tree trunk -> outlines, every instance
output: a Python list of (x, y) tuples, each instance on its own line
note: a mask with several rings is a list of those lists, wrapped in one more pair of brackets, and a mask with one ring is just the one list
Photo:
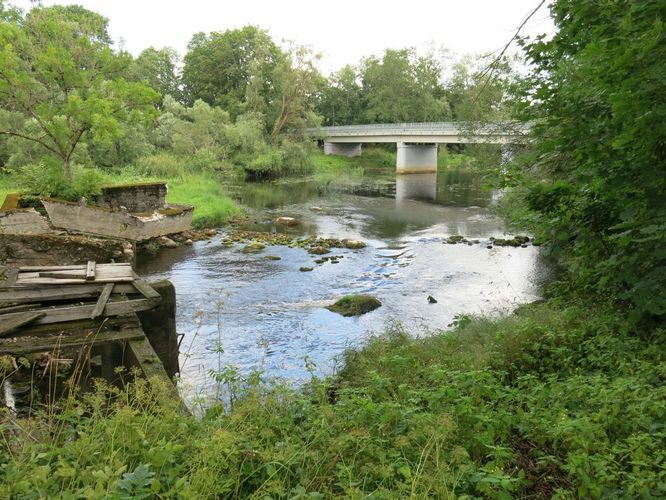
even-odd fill
[(68, 157), (63, 159), (63, 170), (66, 178), (71, 181), (72, 180), (71, 163), (71, 159)]

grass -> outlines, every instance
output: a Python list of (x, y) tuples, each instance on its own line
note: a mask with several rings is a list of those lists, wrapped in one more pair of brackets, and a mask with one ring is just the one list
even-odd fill
[(617, 311), (599, 304), (592, 306), (546, 303), (521, 307), (515, 315), (499, 319), (457, 317), (455, 330), (416, 339), (397, 324), (369, 341), (363, 350), (347, 352), (343, 370), (336, 379), (314, 380), (301, 390), (262, 382), (260, 373), (241, 377), (236, 369), (223, 368), (214, 378), (228, 390), (226, 403), (210, 407), (203, 419), (181, 416), (164, 392), (140, 381), (122, 391), (102, 385), (94, 392), (65, 402), (60, 413), (36, 412), (30, 421), (3, 415), (0, 445), (0, 496), (15, 498), (47, 497), (276, 498), (445, 498), (574, 497), (657, 498), (666, 495), (664, 445), (666, 441), (666, 349), (663, 329), (636, 332)]
[(343, 297), (331, 305), (327, 307), (330, 311), (338, 313), (344, 316), (358, 316), (367, 313), (380, 307), (382, 303), (376, 298), (369, 295), (348, 295)]
[(5, 175), (0, 175), (0, 206), (3, 203), (7, 194), (19, 191), (17, 187), (17, 182), (13, 177)]
[(203, 175), (192, 175), (169, 182), (169, 193), (167, 198), (170, 203), (185, 203), (195, 206), (193, 221), (194, 227), (218, 227), (224, 223), (231, 217), (238, 214), (241, 209), (226, 195), (222, 186), (214, 177)]

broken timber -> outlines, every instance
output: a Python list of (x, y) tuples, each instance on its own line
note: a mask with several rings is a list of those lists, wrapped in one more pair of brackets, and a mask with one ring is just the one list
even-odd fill
[[(108, 345), (121, 354), (120, 363), (138, 367), (143, 375), (154, 382), (155, 377), (164, 382), (159, 384), (161, 390), (178, 399), (181, 410), (187, 411), (162, 363), (149, 341), (136, 313), (152, 309), (160, 305), (162, 296), (134, 272), (129, 264), (98, 264), (92, 261), (85, 265), (71, 266), (27, 266), (8, 272), (4, 283), (0, 282), (0, 355), (20, 356), (42, 353), (58, 353), (64, 351), (90, 352), (94, 347), (108, 353)], [(104, 373), (114, 373), (113, 366), (102, 367)]]

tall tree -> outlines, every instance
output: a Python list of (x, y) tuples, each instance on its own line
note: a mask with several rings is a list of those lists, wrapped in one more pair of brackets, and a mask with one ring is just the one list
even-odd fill
[(20, 113), (28, 119), (31, 127), (18, 126), (16, 120), (0, 120), (0, 134), (16, 137), (36, 143), (61, 160), (65, 175), (71, 179), (71, 161), (77, 147), (86, 133), (98, 141), (108, 141), (123, 134), (122, 122), (135, 121), (152, 116), (157, 93), (141, 83), (129, 83), (119, 76), (125, 70), (128, 58), (115, 55), (110, 47), (111, 41), (107, 31), (107, 20), (101, 16), (77, 6), (55, 6), (47, 8), (33, 8), (21, 22), (0, 21), (0, 102), (6, 112)]
[(251, 107), (255, 108), (268, 100), (273, 90), (272, 76), (277, 65), (284, 59), (284, 55), (265, 31), (253, 26), (247, 26), (241, 29), (206, 34), (198, 33), (194, 35), (188, 46), (188, 51), (184, 58), (184, 65), (182, 78), (187, 100), (190, 104), (199, 98), (212, 106), (220, 106), (234, 118), (247, 110), (245, 105), (248, 95), (252, 95)]
[(365, 110), (365, 100), (357, 71), (353, 66), (347, 65), (331, 75), (323, 88), (318, 106), (318, 112), (323, 116), (325, 125), (344, 125), (358, 123), (362, 123)]
[(302, 131), (307, 125), (314, 125), (316, 120), (314, 111), (314, 107), (317, 97), (317, 92), (322, 84), (322, 77), (314, 65), (318, 56), (312, 53), (307, 47), (292, 45), (286, 56), (275, 68), (272, 80), (275, 88), (275, 92), (271, 107), (268, 111), (272, 124), (271, 141), (275, 142), (280, 134), (289, 127), (293, 132)]
[(363, 89), (367, 102), (365, 115), (366, 121), (371, 123), (384, 122), (421, 122), (442, 120), (449, 116), (448, 104), (444, 96), (443, 88), (440, 83), (441, 68), (435, 60), (429, 57), (418, 57), (413, 49), (394, 50), (387, 49), (381, 59), (373, 56), (365, 59), (361, 64), (361, 74)]
[(167, 47), (158, 50), (152, 47), (148, 47), (134, 61), (131, 68), (131, 74), (133, 79), (137, 81), (142, 81), (161, 94), (162, 97), (169, 95), (177, 100), (181, 99), (180, 77), (177, 70), (179, 62), (179, 57), (176, 51)]
[(570, 283), (633, 305), (636, 316), (666, 315), (666, 250), (663, 245), (666, 240), (666, 142), (664, 134), (666, 119), (666, 37), (664, 27), (666, 4), (661, 0), (594, 2), (583, 0), (556, 0), (550, 8), (558, 31), (550, 40), (539, 38), (526, 43), (526, 53), (534, 68), (523, 90), (523, 117), (532, 122), (535, 137), (534, 158), (526, 172), (537, 171), (540, 179), (532, 185), (530, 202), (543, 218), (544, 233), (569, 270)]

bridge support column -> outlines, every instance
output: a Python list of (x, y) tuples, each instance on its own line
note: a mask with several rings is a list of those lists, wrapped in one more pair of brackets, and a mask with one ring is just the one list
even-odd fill
[(438, 144), (416, 144), (397, 142), (397, 157), (396, 172), (400, 174), (437, 172), (437, 158)]
[(362, 149), (361, 143), (337, 143), (326, 141), (324, 143), (324, 153), (327, 155), (337, 155), (349, 157), (354, 157), (361, 156)]

